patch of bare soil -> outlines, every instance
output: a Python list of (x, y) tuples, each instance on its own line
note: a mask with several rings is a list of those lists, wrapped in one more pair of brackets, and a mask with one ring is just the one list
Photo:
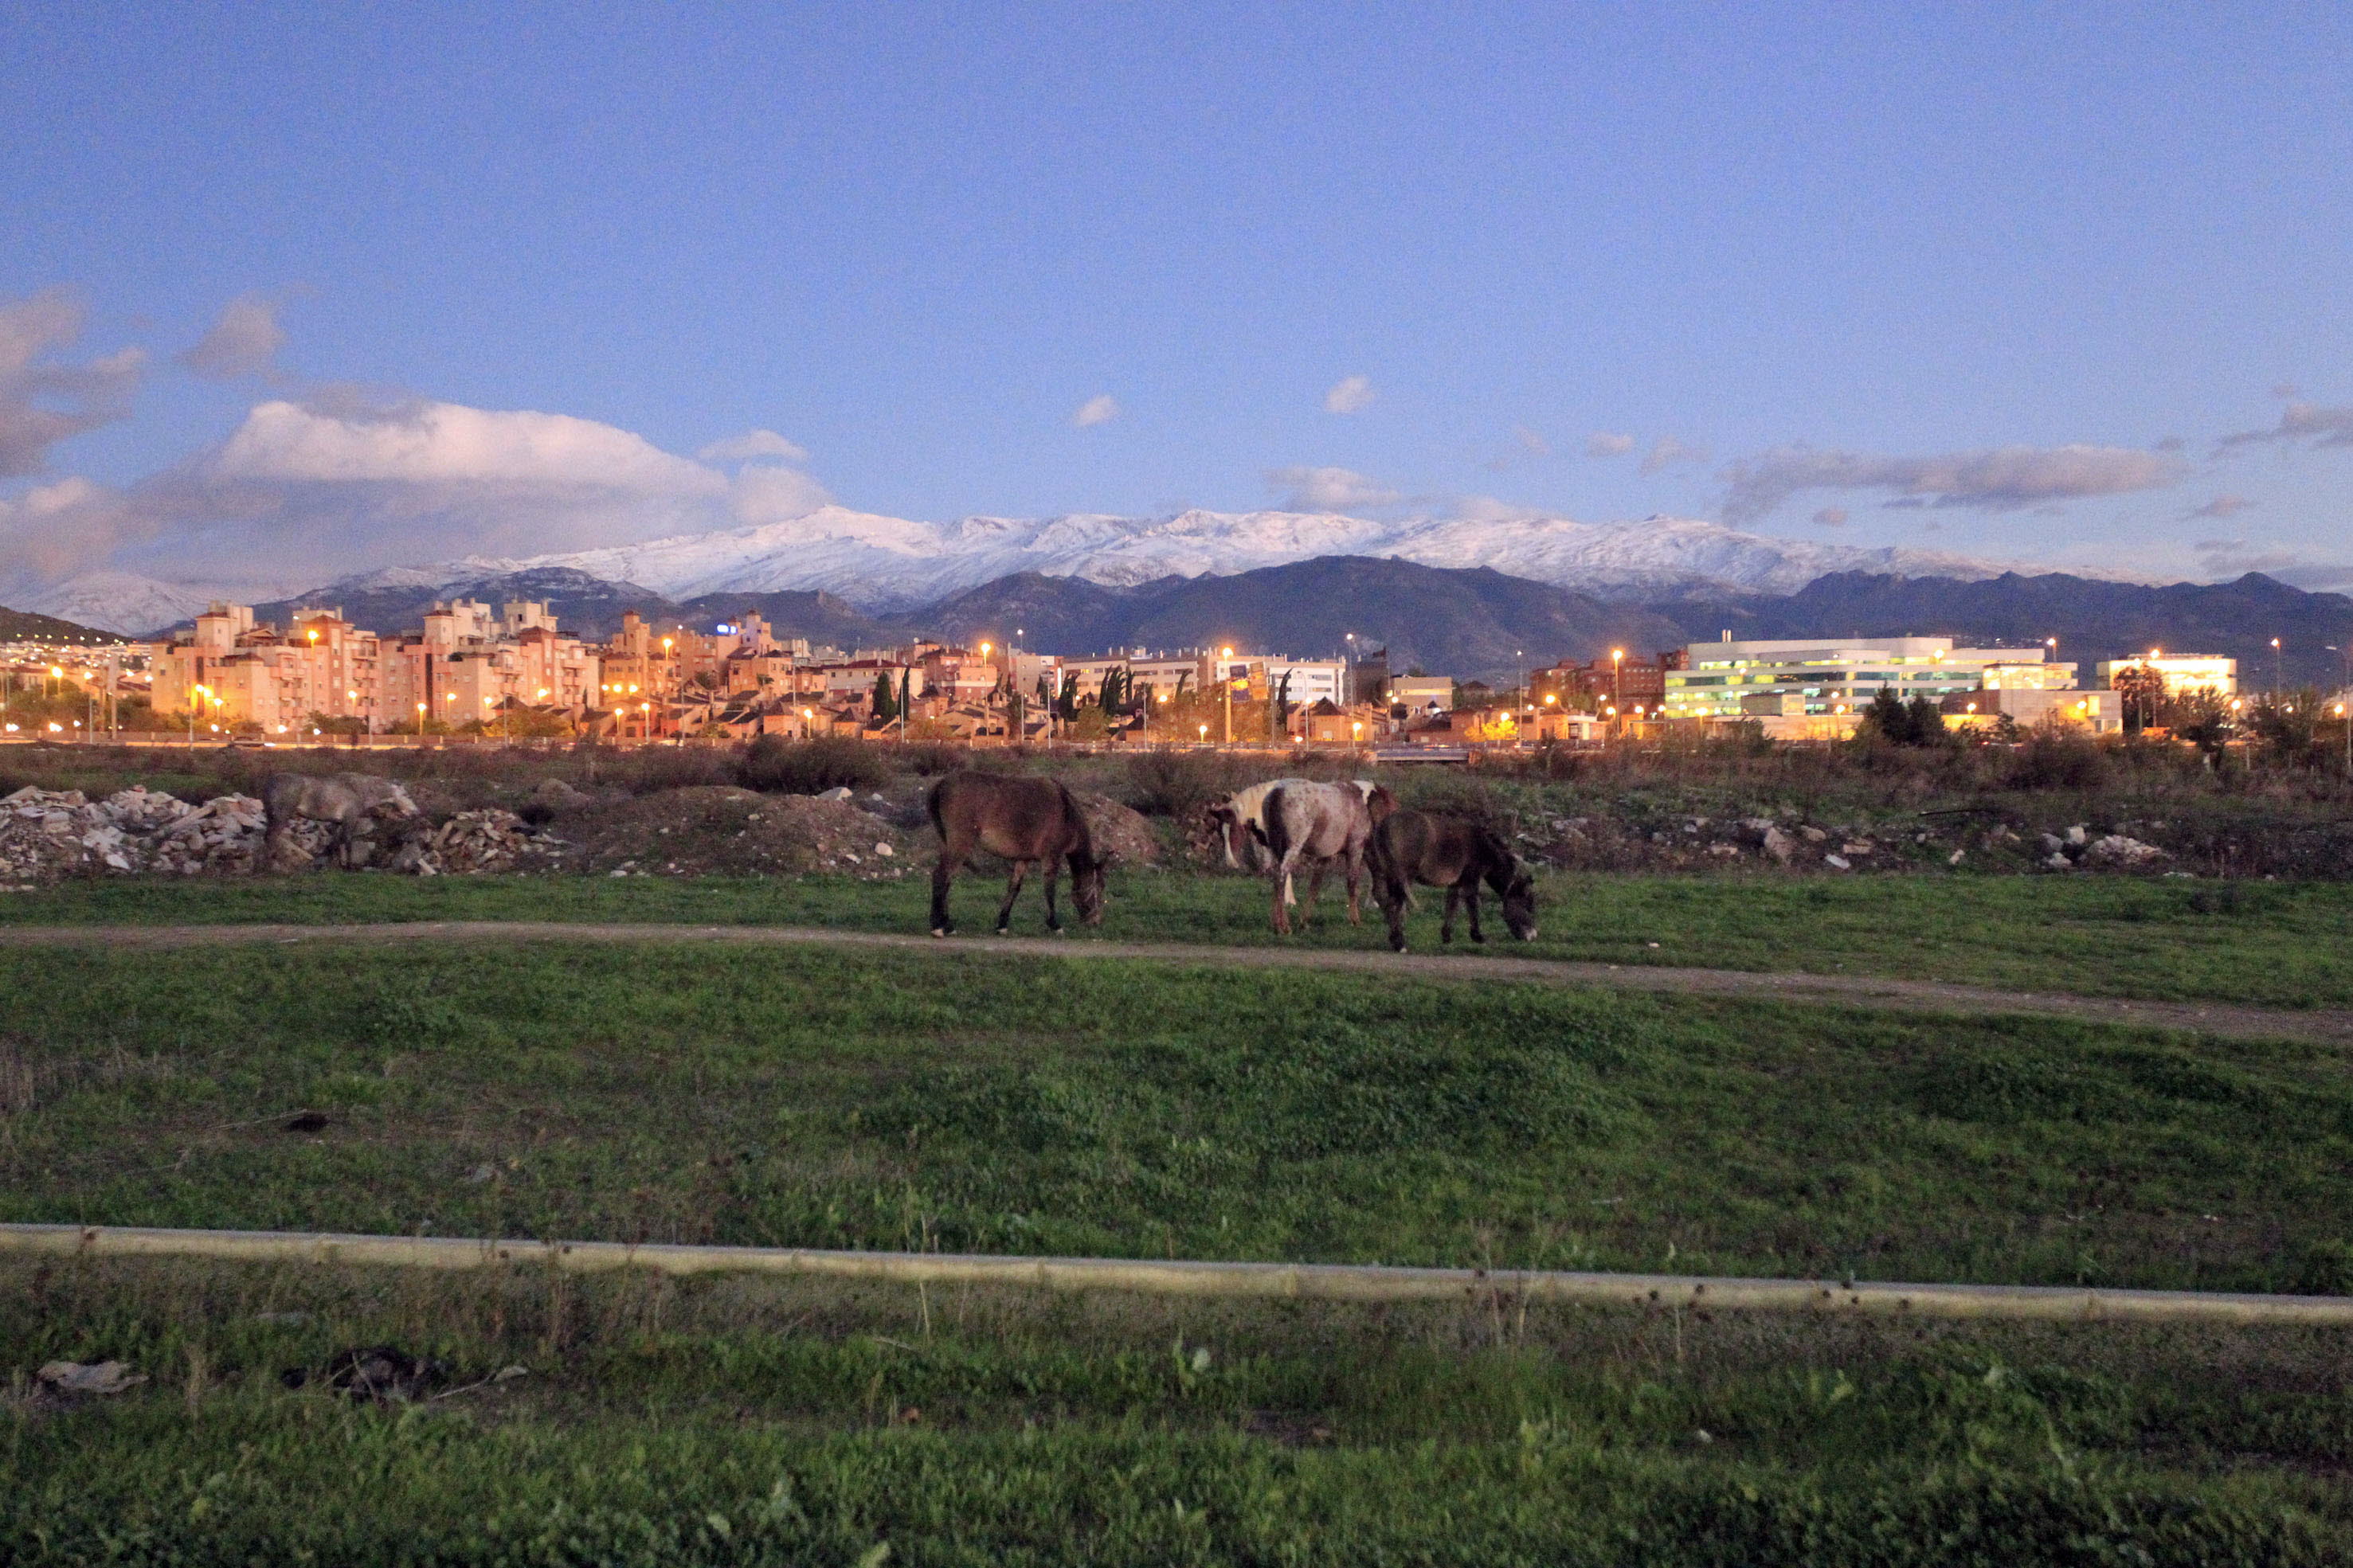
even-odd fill
[(830, 872), (879, 879), (906, 875), (920, 847), (916, 837), (854, 801), (802, 795), (770, 795), (731, 786), (701, 786), (661, 791), (617, 802), (598, 803), (559, 813), (549, 826), (565, 844), (565, 868), (613, 875), (762, 875)]

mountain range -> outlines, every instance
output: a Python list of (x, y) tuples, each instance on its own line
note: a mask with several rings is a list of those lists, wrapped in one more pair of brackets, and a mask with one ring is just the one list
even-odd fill
[[(570, 571), (682, 603), (715, 593), (827, 592), (871, 615), (902, 614), (1022, 573), (1124, 588), (1175, 578), (1220, 577), (1327, 556), (1382, 556), (1441, 568), (1482, 567), (1616, 602), (1795, 592), (1826, 573), (1859, 572), (1968, 580), (1999, 575), (2006, 563), (1947, 553), (1774, 538), (1691, 520), (1658, 517), (1632, 522), (1588, 523), (1550, 517), (1421, 519), (1384, 522), (1330, 513), (1190, 511), (1144, 520), (1082, 513), (1045, 519), (969, 517), (947, 523), (921, 522), (828, 507), (790, 521), (587, 551), (520, 558), (478, 557), (374, 570), (327, 584), (323, 592), (346, 597), (390, 589), (443, 590), (520, 573)], [(223, 589), (104, 570), (51, 584), (0, 575), (0, 601), (124, 633), (142, 633), (190, 616)], [(281, 599), (316, 584), (296, 583), (241, 591), (246, 598)]]
[[(438, 598), (545, 599), (566, 628), (593, 638), (609, 635), (628, 609), (659, 622), (711, 625), (756, 609), (784, 634), (843, 647), (883, 646), (919, 633), (970, 641), (989, 634), (1058, 653), (1223, 643), (1307, 656), (1388, 646), (1393, 666), (1504, 677), (1525, 661), (1597, 657), (1614, 645), (1648, 650), (1718, 638), (1947, 634), (1981, 644), (2026, 646), (2058, 637), (2062, 657), (2085, 663), (2162, 646), (2238, 658), (2248, 680), (2337, 681), (2353, 642), (2353, 599), (2301, 591), (2256, 574), (2226, 584), (2163, 585), (2081, 574), (2026, 573), (1970, 557), (1777, 539), (1684, 519), (1590, 525), (1549, 518), (1375, 522), (1328, 513), (1187, 511), (1166, 518), (967, 519), (937, 526), (829, 508), (787, 522), (524, 560), (477, 558), (373, 571), (256, 605), (264, 620), (329, 605), (380, 633), (411, 628)], [(219, 590), (102, 572), (11, 603), (90, 626), (143, 632), (185, 620)]]

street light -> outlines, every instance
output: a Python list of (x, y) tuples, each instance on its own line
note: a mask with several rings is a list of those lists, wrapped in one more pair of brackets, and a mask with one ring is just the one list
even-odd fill
[(1231, 700), (1232, 680), (1229, 662), (1233, 658), (1234, 650), (1229, 645), (1221, 648), (1219, 672), (1223, 703), (1222, 743), (1228, 746), (1232, 745), (1231, 717)]

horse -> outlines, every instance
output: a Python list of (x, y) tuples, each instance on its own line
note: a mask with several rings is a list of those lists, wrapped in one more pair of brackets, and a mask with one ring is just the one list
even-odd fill
[(942, 779), (930, 793), (926, 805), (943, 847), (933, 875), (931, 927), (934, 937), (945, 937), (955, 929), (947, 907), (952, 879), (979, 848), (1009, 861), (1008, 887), (997, 915), (997, 934), (1006, 935), (1012, 910), (1031, 866), (1042, 867), (1048, 929), (1058, 935), (1062, 929), (1057, 907), (1057, 881), (1062, 863), (1069, 864), (1075, 906), (1084, 924), (1100, 925), (1105, 888), (1105, 858), (1097, 854), (1083, 812), (1069, 790), (1056, 780), (957, 771)]
[(1358, 784), (1283, 781), (1266, 796), (1263, 811), (1265, 844), (1272, 861), (1272, 924), (1278, 934), (1291, 934), (1288, 909), (1296, 902), (1293, 885), (1295, 872), (1302, 863), (1313, 867), (1308, 897), (1312, 907), (1325, 872), (1335, 860), (1343, 867), (1348, 891), (1348, 917), (1352, 924), (1360, 921), (1360, 897), (1366, 847), (1375, 824), (1370, 803), (1377, 796), (1388, 803), (1388, 791)]
[(1377, 899), (1387, 919), (1390, 944), (1396, 952), (1406, 951), (1404, 916), (1410, 905), (1413, 882), (1448, 889), (1440, 941), (1451, 943), (1457, 903), (1467, 905), (1470, 939), (1483, 943), (1480, 915), (1480, 885), (1483, 880), (1500, 898), (1506, 925), (1517, 940), (1535, 941), (1537, 931), (1532, 872), (1495, 831), (1473, 820), (1418, 811), (1398, 811), (1378, 823), (1369, 837), (1369, 855)]
[(349, 869), (361, 860), (359, 841), (379, 819), (417, 817), (419, 809), (399, 783), (381, 776), (349, 773), (326, 775), (280, 773), (268, 777), (262, 790), (267, 820), (264, 865), (283, 865), (294, 823), (302, 818), (336, 825), (334, 846), (335, 857)]
[[(1265, 800), (1278, 786), (1314, 782), (1293, 777), (1261, 782), (1211, 802), (1207, 812), (1217, 827), (1227, 867), (1231, 869), (1263, 869), (1265, 842)], [(1386, 788), (1370, 780), (1352, 781), (1364, 794), (1377, 818), (1394, 807), (1394, 798)]]

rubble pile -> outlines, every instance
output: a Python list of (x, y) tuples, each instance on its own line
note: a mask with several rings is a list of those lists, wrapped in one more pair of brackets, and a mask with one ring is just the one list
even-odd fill
[[(29, 787), (0, 799), (0, 883), (42, 883), (73, 876), (114, 873), (187, 874), (253, 870), (267, 830), (263, 804), (248, 796), (230, 794), (198, 805), (136, 785), (93, 803), (79, 791), (46, 791)], [(331, 830), (306, 823), (295, 840), (306, 849), (322, 848)]]
[(536, 868), (556, 863), (567, 847), (563, 841), (536, 832), (517, 815), (496, 807), (458, 813), (437, 826), (422, 825), (398, 843), (386, 863), (388, 870), (413, 875), (470, 874)]

